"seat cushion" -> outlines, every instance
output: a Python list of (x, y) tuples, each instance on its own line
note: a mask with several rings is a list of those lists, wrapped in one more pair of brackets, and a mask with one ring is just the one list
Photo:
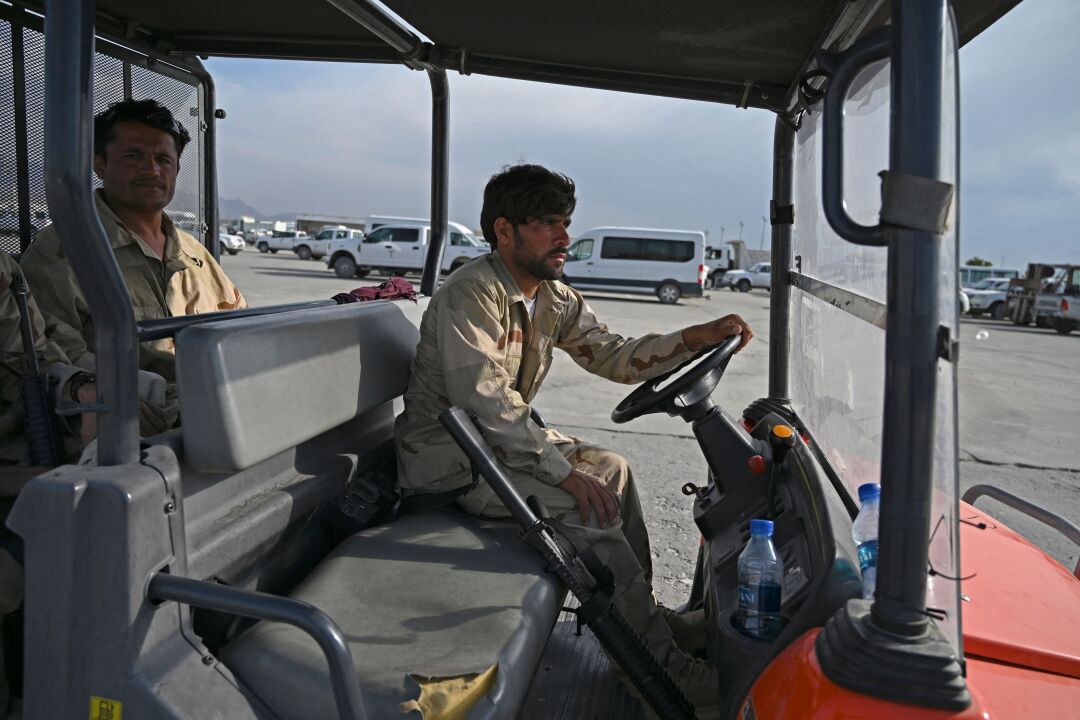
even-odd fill
[[(346, 635), (370, 718), (420, 716), (414, 712), (403, 716), (399, 704), (419, 696), (416, 678), (451, 677), (482, 673), (497, 663), (495, 683), (474, 707), (469, 718), (515, 718), (563, 601), (564, 590), (554, 576), (544, 571), (542, 558), (520, 539), (517, 527), (505, 522), (480, 520), (459, 512), (447, 510), (404, 517), (394, 522), (357, 533), (337, 547), (291, 595), (325, 611)], [(278, 623), (261, 622), (228, 645), (221, 657), (243, 682), (284, 719), (333, 718), (336, 712), (326, 661), (315, 641), (296, 628)]]

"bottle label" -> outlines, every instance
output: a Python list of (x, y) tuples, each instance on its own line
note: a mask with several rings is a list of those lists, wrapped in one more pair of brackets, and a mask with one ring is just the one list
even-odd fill
[(772, 614), (779, 613), (781, 605), (781, 585), (773, 582), (763, 582), (756, 584), (740, 584), (738, 589), (739, 615), (750, 616), (761, 613)]
[(872, 568), (876, 568), (878, 553), (878, 539), (872, 539), (861, 543), (858, 547), (858, 554), (861, 573), (865, 575), (868, 569)]
[(779, 583), (766, 581), (754, 584), (740, 584), (738, 590), (738, 609), (736, 615), (737, 627), (750, 636), (758, 639), (770, 641), (778, 636), (782, 628), (782, 621), (779, 614), (782, 596), (782, 589)]

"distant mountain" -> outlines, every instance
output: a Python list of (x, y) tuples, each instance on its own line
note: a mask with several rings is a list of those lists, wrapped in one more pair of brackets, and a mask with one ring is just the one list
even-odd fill
[(219, 217), (226, 219), (238, 219), (243, 216), (254, 217), (257, 219), (264, 219), (264, 214), (259, 210), (253, 207), (240, 199), (218, 198)]

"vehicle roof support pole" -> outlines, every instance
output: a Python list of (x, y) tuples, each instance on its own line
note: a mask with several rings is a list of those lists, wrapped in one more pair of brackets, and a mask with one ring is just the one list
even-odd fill
[(445, 70), (430, 68), (427, 72), (430, 81), (432, 94), (432, 152), (431, 175), (431, 234), (421, 282), (421, 294), (432, 296), (438, 286), (445, 243), (448, 236), (449, 119), (448, 108), (449, 83)]
[[(938, 347), (940, 234), (885, 225), (888, 241), (886, 365), (881, 477), (882, 492), (876, 596), (872, 612), (875, 623), (887, 631), (910, 637), (922, 636), (929, 621), (926, 611), (927, 570), (934, 463)], [(942, 71), (947, 27), (947, 0), (906, 0), (893, 4), (891, 84), (890, 172), (935, 179), (941, 175)]]
[(408, 28), (403, 25), (398, 18), (387, 13), (384, 5), (367, 0), (326, 0), (332, 5), (337, 8), (348, 17), (361, 25), (400, 54), (405, 64), (415, 69), (423, 68), (418, 59), (424, 52), (423, 42)]
[[(873, 603), (853, 598), (830, 619), (814, 645), (823, 672), (836, 684), (862, 693), (912, 705), (958, 711), (972, 704), (957, 650), (927, 613), (926, 596), (934, 466), (938, 354), (940, 245), (944, 224), (924, 222), (916, 213), (932, 203), (920, 195), (913, 221), (887, 211), (892, 199), (885, 184), (881, 225), (859, 231), (876, 235), (879, 228), (888, 246), (884, 411), (881, 465), (881, 487), (877, 576)], [(892, 3), (891, 60), (890, 174), (921, 183), (941, 185), (943, 98), (942, 78), (947, 34), (953, 31), (947, 20), (948, 0), (899, 0)], [(952, 198), (950, 186), (941, 198)]]
[(90, 0), (51, 0), (45, 19), (45, 168), (46, 190), (52, 220), (66, 253), (73, 259), (72, 269), (94, 317), (98, 402), (104, 405), (98, 419), (98, 465), (135, 463), (140, 456), (137, 414), (137, 350), (136, 329), (131, 300), (96, 210), (91, 185), (92, 131), (92, 73), (94, 65), (94, 2)]
[(769, 399), (789, 406), (790, 300), (791, 289), (790, 272), (792, 268), (792, 230), (794, 219), (793, 196), (793, 178), (795, 130), (786, 117), (778, 116), (775, 123), (773, 155), (773, 194), (770, 211), (772, 225), (771, 240), (771, 259), (772, 263), (770, 313)]

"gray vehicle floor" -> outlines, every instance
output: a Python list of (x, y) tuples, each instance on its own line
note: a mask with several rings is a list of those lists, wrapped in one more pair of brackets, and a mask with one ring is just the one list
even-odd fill
[(596, 638), (587, 627), (583, 627), (580, 638), (576, 636), (576, 617), (565, 610), (560, 616), (550, 637), (519, 716), (519, 720), (644, 720), (645, 716), (638, 701), (633, 698), (620, 680)]

